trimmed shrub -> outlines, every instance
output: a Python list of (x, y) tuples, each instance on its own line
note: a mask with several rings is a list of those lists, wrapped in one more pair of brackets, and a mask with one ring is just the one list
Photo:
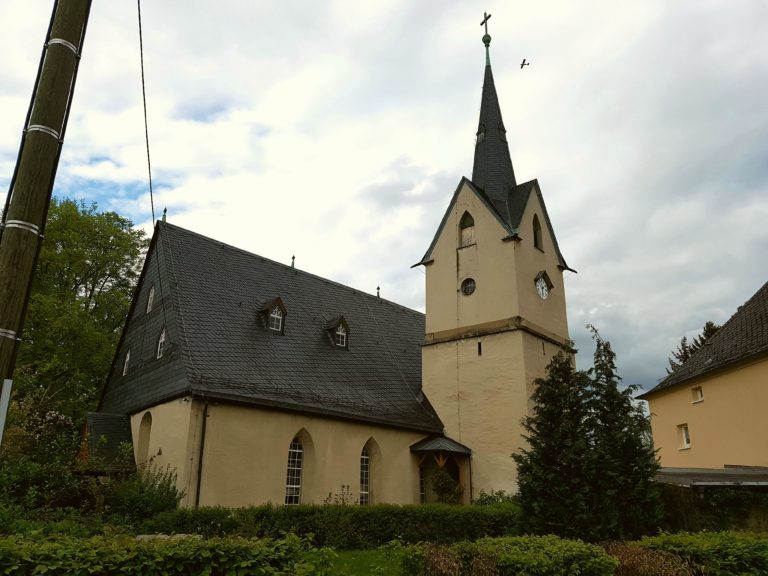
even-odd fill
[(668, 534), (652, 537), (647, 537), (640, 541), (639, 545), (647, 549), (666, 552), (678, 556), (694, 568), (694, 573), (715, 576), (754, 575), (768, 574), (768, 537), (764, 535), (730, 532), (702, 532), (695, 534)]
[(419, 506), (378, 505), (368, 506), (303, 505), (299, 506), (263, 506), (235, 509), (214, 508), (182, 509), (161, 513), (139, 524), (139, 531), (145, 533), (197, 533), (207, 537), (234, 534), (247, 537), (277, 537), (290, 532), (303, 536), (312, 535), (318, 545), (344, 549), (373, 548), (394, 540), (410, 543), (425, 541), (448, 543), (490, 536), (513, 535), (518, 534), (519, 511), (517, 507), (509, 504), (474, 507), (431, 504)]
[(695, 490), (688, 487), (666, 484), (660, 484), (664, 513), (662, 527), (665, 531), (674, 532), (680, 531), (693, 532), (704, 530), (718, 531), (744, 529), (754, 531), (768, 531), (768, 494), (741, 489), (725, 488), (712, 488)]
[(600, 547), (575, 540), (565, 540), (555, 536), (528, 536), (524, 537), (484, 538), (474, 542), (462, 542), (449, 547), (426, 545), (410, 547), (403, 553), (403, 576), (515, 576), (522, 574), (529, 576), (561, 576), (575, 574), (582, 576), (612, 576), (618, 561), (610, 556)]
[(176, 489), (176, 472), (168, 468), (161, 468), (145, 467), (138, 470), (135, 475), (110, 483), (106, 490), (105, 504), (112, 514), (125, 517), (129, 521), (140, 521), (165, 511), (175, 510), (184, 493)]
[(617, 542), (604, 545), (605, 550), (612, 556), (618, 560), (619, 564), (613, 576), (695, 576), (696, 572), (689, 564), (677, 556), (666, 552), (644, 548), (632, 543)]
[(12, 576), (39, 574), (86, 575), (95, 574), (150, 575), (160, 574), (173, 575), (203, 574), (216, 575), (232, 574), (304, 576), (315, 575), (322, 576), (330, 574), (330, 564), (333, 554), (330, 550), (313, 548), (295, 535), (279, 540), (252, 540), (237, 538), (203, 540), (192, 538), (140, 540), (123, 536), (115, 538), (97, 537), (86, 539), (63, 538), (54, 540), (31, 539), (15, 537), (0, 539), (0, 572)]

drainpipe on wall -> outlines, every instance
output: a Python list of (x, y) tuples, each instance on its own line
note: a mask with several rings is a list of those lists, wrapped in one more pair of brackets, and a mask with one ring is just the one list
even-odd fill
[(209, 403), (206, 399), (203, 410), (203, 417), (198, 462), (197, 479), (196, 488), (195, 505), (195, 509), (199, 509), (202, 482), (203, 468), (203, 457), (204, 453), (207, 422), (209, 406)]

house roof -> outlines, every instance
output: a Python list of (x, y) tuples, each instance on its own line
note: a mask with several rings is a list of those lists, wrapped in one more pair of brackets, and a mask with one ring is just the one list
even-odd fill
[(727, 367), (739, 362), (768, 353), (768, 283), (766, 283), (721, 327), (713, 337), (694, 354), (677, 370), (665, 378), (651, 390), (638, 397), (644, 398), (687, 381)]
[[(424, 315), (386, 300), (245, 251), (168, 223), (159, 222), (154, 233), (160, 248), (165, 290), (170, 293), (171, 315), (176, 325), (170, 332), (175, 358), (182, 359), (184, 378), (163, 394), (168, 398), (192, 394), (222, 400), (273, 407), (439, 433), (443, 427), (437, 415), (421, 392), (421, 344), (424, 333)], [(141, 384), (108, 390), (103, 397), (102, 411), (117, 403), (128, 413), (142, 408)], [(280, 297), (287, 311), (282, 334), (268, 329), (260, 312), (264, 303)], [(325, 327), (342, 316), (349, 326), (348, 350), (334, 345)], [(137, 384), (153, 364), (160, 363), (151, 358), (137, 368)], [(153, 405), (162, 400), (149, 388), (143, 392)], [(130, 320), (123, 339), (139, 343), (139, 336), (132, 336)], [(109, 383), (121, 380), (114, 365)]]
[(660, 468), (655, 477), (657, 482), (695, 487), (720, 486), (768, 486), (768, 468), (727, 466), (721, 469), (685, 468)]

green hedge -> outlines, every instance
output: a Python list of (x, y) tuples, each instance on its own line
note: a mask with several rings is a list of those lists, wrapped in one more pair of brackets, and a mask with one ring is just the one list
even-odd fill
[(106, 537), (45, 539), (13, 537), (0, 539), (0, 573), (11, 576), (36, 574), (75, 575), (107, 574), (112, 575), (187, 575), (191, 574), (276, 576), (315, 575), (321, 576), (330, 574), (332, 551), (313, 548), (295, 535), (279, 540), (252, 540), (236, 538), (202, 540), (193, 538), (142, 540), (123, 536), (110, 538)]
[(713, 576), (762, 575), (768, 574), (768, 535), (731, 532), (701, 532), (694, 534), (668, 534), (652, 537), (647, 537), (640, 541), (639, 545), (649, 549), (671, 553), (681, 558), (704, 574)]
[(563, 576), (575, 574), (582, 576), (612, 576), (619, 561), (610, 556), (600, 547), (573, 540), (567, 540), (554, 536), (527, 536), (523, 537), (484, 538), (474, 542), (463, 542), (449, 546), (420, 545), (407, 548), (403, 555), (403, 576), (436, 576), (490, 574), (501, 576)]
[(486, 536), (514, 535), (519, 533), (519, 511), (515, 505), (504, 504), (480, 507), (439, 505), (407, 506), (385, 505), (363, 506), (263, 506), (235, 509), (220, 508), (182, 509), (159, 514), (137, 527), (141, 533), (191, 533), (213, 536), (232, 534), (248, 537), (276, 537), (289, 532), (304, 536), (313, 535), (316, 544), (341, 549), (356, 549), (377, 547), (393, 540), (409, 543), (424, 541), (447, 543), (480, 538)]

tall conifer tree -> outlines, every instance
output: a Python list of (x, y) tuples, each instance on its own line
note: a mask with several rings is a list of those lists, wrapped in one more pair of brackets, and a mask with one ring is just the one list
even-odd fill
[(581, 538), (593, 541), (632, 538), (655, 531), (660, 517), (659, 497), (652, 480), (658, 468), (649, 433), (649, 420), (632, 398), (636, 386), (621, 388), (613, 351), (609, 342), (602, 339), (594, 328), (590, 326), (596, 343), (593, 368), (585, 372), (574, 370), (571, 358), (560, 353), (549, 364), (546, 378), (537, 380), (532, 413), (522, 421), (530, 447), (513, 456), (518, 464), (519, 496), (526, 529), (531, 532)]

